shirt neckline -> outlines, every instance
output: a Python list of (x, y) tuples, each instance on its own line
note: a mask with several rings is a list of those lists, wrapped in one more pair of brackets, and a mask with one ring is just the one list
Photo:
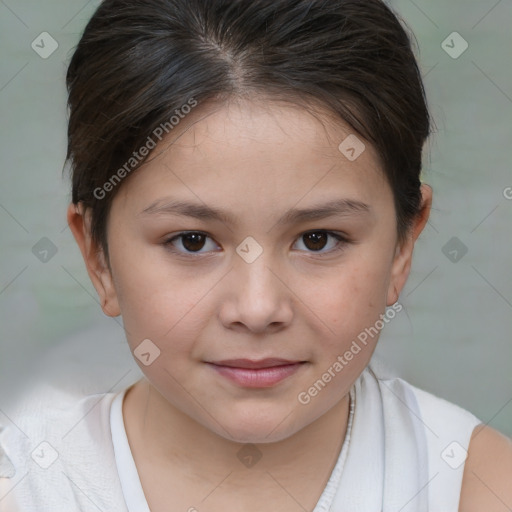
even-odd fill
[[(126, 432), (122, 410), (123, 401), (128, 388), (117, 393), (112, 402), (110, 412), (110, 420), (111, 434), (117, 470), (126, 506), (129, 512), (151, 512), (144, 493), (140, 479), (129, 444)], [(335, 466), (332, 471), (328, 481), (315, 507), (313, 512), (321, 512), (329, 510), (340, 482), (351, 439), (356, 400), (355, 385), (349, 391), (349, 416), (344, 440)]]
[(117, 394), (111, 404), (110, 419), (111, 433), (117, 470), (125, 502), (129, 512), (151, 512), (144, 494), (140, 479), (132, 454), (129, 444), (125, 428), (122, 410), (122, 404), (128, 387)]

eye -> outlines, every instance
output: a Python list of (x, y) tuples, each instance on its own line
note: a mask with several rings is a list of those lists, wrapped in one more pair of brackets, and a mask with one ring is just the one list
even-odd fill
[[(199, 231), (181, 232), (167, 240), (162, 244), (170, 251), (183, 254), (202, 254), (207, 253), (218, 248), (211, 238), (205, 233)], [(298, 242), (302, 242), (308, 252), (310, 252), (322, 254), (342, 250), (350, 242), (346, 237), (336, 233), (324, 230), (317, 230), (304, 233), (299, 237)], [(211, 241), (210, 247), (208, 247), (207, 240)], [(201, 251), (204, 247), (207, 250)], [(323, 251), (327, 247), (329, 248)]]
[[(310, 231), (302, 234), (298, 241), (301, 241), (306, 248), (310, 251), (323, 254), (324, 253), (334, 252), (345, 248), (349, 241), (345, 236), (333, 232), (322, 230), (317, 230), (315, 231)], [(327, 246), (332, 247), (325, 251), (319, 252)], [(329, 237), (332, 241), (329, 245)]]
[[(203, 254), (199, 251), (206, 246), (205, 245), (207, 239), (212, 240), (209, 236), (204, 233), (196, 231), (192, 231), (190, 232), (182, 232), (165, 241), (163, 245), (173, 252), (178, 252), (186, 254), (194, 253)], [(213, 244), (215, 247), (211, 247), (202, 252), (208, 252), (217, 247)], [(177, 248), (177, 244), (182, 247), (179, 249)]]

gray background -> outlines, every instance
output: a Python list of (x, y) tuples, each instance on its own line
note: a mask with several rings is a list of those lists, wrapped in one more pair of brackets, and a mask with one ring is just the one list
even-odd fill
[[(512, 139), (511, 2), (399, 0), (391, 3), (415, 34), (419, 44), (419, 59), (437, 132), (430, 141), (424, 164), (424, 180), (434, 188), (434, 208), (430, 222), (418, 242), (410, 278), (399, 301), (406, 307), (383, 331), (377, 351), (380, 356), (409, 382), (464, 407), (495, 428), (512, 436), (512, 257), (511, 238), (512, 198), (511, 152)], [(5, 419), (10, 407), (25, 389), (46, 381), (62, 382), (85, 393), (119, 389), (142, 376), (127, 347), (120, 321), (103, 316), (79, 252), (66, 223), (65, 213), (69, 198), (69, 180), (62, 177), (66, 138), (65, 71), (73, 48), (98, 1), (0, 0), (1, 68), (0, 82), (1, 138), (0, 224), (1, 228), (0, 293), (1, 340), (0, 345), (0, 419)], [(468, 49), (455, 59), (444, 50), (441, 43), (455, 30), (468, 42)], [(55, 53), (43, 59), (30, 45), (46, 31), (59, 43)], [(34, 247), (45, 236), (58, 250), (47, 262), (39, 260), (41, 246)], [(446, 42), (456, 51), (462, 47), (452, 35)]]

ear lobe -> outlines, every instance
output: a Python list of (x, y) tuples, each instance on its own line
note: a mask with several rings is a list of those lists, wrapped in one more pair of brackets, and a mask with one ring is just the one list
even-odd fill
[(79, 247), (83, 257), (89, 277), (98, 294), (103, 312), (108, 316), (114, 317), (120, 315), (120, 309), (115, 289), (111, 272), (108, 265), (102, 248), (93, 242), (91, 235), (91, 210), (85, 209), (82, 203), (75, 204), (71, 203), (68, 208), (67, 213), (67, 220), (74, 237)]
[(432, 188), (428, 185), (422, 183), (421, 188), (422, 199), (420, 210), (413, 221), (405, 241), (397, 246), (391, 270), (391, 277), (388, 289), (387, 302), (387, 306), (390, 306), (397, 301), (401, 292), (404, 287), (410, 271), (414, 246), (417, 239), (427, 223), (430, 214), (432, 202)]

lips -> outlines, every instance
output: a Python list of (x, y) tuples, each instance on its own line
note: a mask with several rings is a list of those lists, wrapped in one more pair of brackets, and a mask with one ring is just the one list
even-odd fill
[(305, 361), (290, 360), (278, 358), (268, 358), (260, 360), (240, 359), (236, 359), (217, 361), (213, 363), (207, 363), (216, 373), (241, 387), (248, 388), (268, 388), (276, 385), (299, 371), (305, 365)]
[(234, 368), (255, 369), (271, 368), (273, 367), (286, 365), (297, 364), (303, 362), (298, 360), (289, 360), (278, 358), (268, 358), (259, 360), (243, 359), (237, 359), (223, 360), (210, 363), (218, 366), (222, 366)]

